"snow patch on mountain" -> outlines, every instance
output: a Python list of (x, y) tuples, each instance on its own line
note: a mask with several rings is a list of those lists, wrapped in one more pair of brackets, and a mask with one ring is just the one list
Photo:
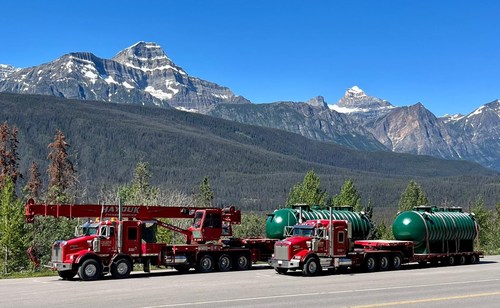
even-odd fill
[(16, 68), (10, 65), (2, 64), (0, 64), (0, 79), (5, 78), (13, 73), (14, 73), (20, 70), (19, 68)]
[(461, 114), (456, 114), (452, 115), (448, 114), (446, 114), (443, 116), (438, 118), (445, 122), (446, 123), (455, 122), (460, 120), (465, 117)]

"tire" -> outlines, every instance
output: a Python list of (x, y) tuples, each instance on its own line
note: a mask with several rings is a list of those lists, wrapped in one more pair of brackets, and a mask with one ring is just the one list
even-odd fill
[(102, 266), (99, 262), (94, 259), (86, 259), (81, 265), (78, 270), (78, 274), (80, 278), (81, 279), (85, 281), (98, 280), (101, 276), (102, 270)]
[(478, 255), (474, 254), (473, 253), (470, 257), (470, 263), (473, 264), (479, 263), (479, 259)]
[(302, 271), (305, 276), (314, 276), (318, 275), (321, 271), (321, 267), (317, 258), (313, 257), (309, 257), (303, 266), (303, 270)]
[(400, 254), (395, 254), (392, 259), (391, 266), (393, 270), (400, 270), (402, 265), (402, 258)]
[(247, 254), (239, 254), (235, 259), (235, 263), (234, 261), (235, 267), (235, 269), (239, 271), (243, 270), (247, 270), (251, 268), (251, 260), (249, 255)]
[(275, 268), (275, 270), (278, 274), (282, 275), (287, 273), (288, 271), (288, 269), (286, 268)]
[(228, 271), (231, 269), (232, 265), (231, 258), (226, 254), (224, 254), (219, 257), (217, 265), (218, 270), (222, 272)]
[(379, 259), (379, 270), (381, 271), (385, 271), (390, 269), (390, 264), (389, 259), (387, 255), (381, 255)]
[(176, 265), (175, 264), (174, 269), (181, 273), (185, 273), (189, 272), (190, 268), (190, 266), (188, 265)]
[(58, 275), (64, 280), (70, 280), (74, 278), (77, 273), (76, 271), (72, 270), (68, 270), (66, 271), (58, 271)]
[(368, 272), (372, 272), (376, 271), (377, 267), (377, 262), (375, 258), (375, 257), (368, 255), (365, 257), (364, 264), (364, 269)]
[(451, 266), (455, 265), (455, 257), (453, 256), (448, 256), (446, 260), (448, 265)]
[(198, 263), (197, 270), (201, 273), (205, 273), (212, 272), (214, 268), (214, 262), (212, 256), (208, 255), (202, 255), (199, 260)]
[(465, 255), (460, 255), (458, 258), (458, 263), (459, 265), (463, 265), (467, 263), (467, 259)]
[(132, 266), (131, 262), (127, 259), (125, 258), (121, 258), (114, 261), (111, 266), (111, 274), (113, 278), (117, 279), (121, 279), (129, 277), (130, 273), (132, 270)]

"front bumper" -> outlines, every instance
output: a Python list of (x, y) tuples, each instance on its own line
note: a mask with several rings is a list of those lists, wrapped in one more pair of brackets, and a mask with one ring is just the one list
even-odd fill
[(296, 269), (300, 267), (300, 260), (294, 260), (288, 261), (290, 260), (284, 260), (273, 259), (269, 260), (269, 265), (276, 269), (277, 268)]
[(65, 271), (72, 270), (73, 268), (73, 263), (68, 263), (56, 262), (52, 262), (52, 267), (54, 270), (61, 271)]

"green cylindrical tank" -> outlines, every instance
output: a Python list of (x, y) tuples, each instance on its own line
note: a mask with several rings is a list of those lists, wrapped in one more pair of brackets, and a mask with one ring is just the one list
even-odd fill
[(478, 232), (478, 226), (473, 215), (468, 213), (462, 212), (461, 208), (416, 207), (413, 211), (406, 211), (398, 214), (393, 223), (392, 227), (394, 238), (398, 240), (413, 241), (415, 253), (440, 253), (466, 251), (473, 251), (473, 244)]
[[(300, 216), (302, 214), (303, 221), (317, 219), (329, 219), (330, 212), (329, 209), (310, 208), (307, 206), (301, 206), (303, 207), (287, 208), (276, 210), (271, 214), (268, 215), (266, 223), (266, 237), (274, 239), (283, 239), (284, 237), (283, 233), (286, 226), (292, 226), (299, 222)], [(337, 208), (332, 211), (333, 219), (340, 220), (346, 220), (350, 222), (352, 226), (352, 238), (355, 240), (366, 239), (370, 233), (372, 224), (369, 218), (363, 213), (353, 212), (351, 208)]]

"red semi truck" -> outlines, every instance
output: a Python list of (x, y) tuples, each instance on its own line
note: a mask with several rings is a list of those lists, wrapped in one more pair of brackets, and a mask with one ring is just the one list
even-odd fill
[[(472, 263), (477, 263), (484, 253), (474, 250), (469, 240), (461, 240), (457, 234), (463, 237), (467, 237), (463, 213), (456, 213), (462, 221), (463, 226), (461, 227), (446, 216), (444, 212), (438, 213), (417, 210), (409, 212), (412, 216), (406, 214), (400, 217), (401, 224), (412, 227), (411, 232), (423, 233), (423, 241), (387, 240), (359, 240), (353, 241), (351, 237), (351, 226), (349, 222), (344, 220), (310, 220), (287, 229), (288, 237), (280, 241), (276, 242), (273, 256), (269, 262), (278, 274), (284, 274), (291, 270), (300, 270), (305, 276), (313, 276), (319, 274), (324, 268), (332, 271), (349, 268), (354, 269), (358, 268), (368, 272), (400, 269), (403, 264), (414, 262), (436, 264), (440, 263), (450, 265)], [(442, 238), (433, 241), (431, 236), (438, 237), (432, 231), (434, 227), (439, 227), (433, 219), (438, 218), (440, 223), (448, 223), (449, 231), (445, 228), (439, 228), (440, 232), (444, 232)], [(413, 227), (418, 223), (423, 226), (422, 230)], [(401, 235), (406, 233), (400, 230)]]
[[(150, 265), (174, 267), (178, 271), (185, 272), (193, 268), (200, 272), (239, 270), (249, 269), (253, 263), (260, 260), (267, 261), (272, 253), (275, 240), (254, 238), (244, 239), (227, 238), (232, 235), (232, 226), (241, 222), (241, 213), (233, 207), (223, 209), (176, 206), (103, 205), (89, 204), (54, 205), (37, 204), (31, 199), (26, 204), (25, 214), (27, 222), (32, 223), (36, 215), (73, 218), (80, 217), (86, 218), (97, 217), (98, 221), (85, 223), (81, 229), (81, 235), (73, 239), (57, 241), (53, 244), (51, 266), (64, 279), (72, 279), (77, 273), (82, 280), (95, 280), (108, 273), (115, 278), (127, 278), (135, 263), (144, 264), (144, 272), (149, 272)], [(184, 234), (186, 238), (186, 244), (172, 245), (156, 242), (157, 225)], [(159, 218), (182, 218), (193, 219), (193, 224), (186, 230), (159, 220)]]

